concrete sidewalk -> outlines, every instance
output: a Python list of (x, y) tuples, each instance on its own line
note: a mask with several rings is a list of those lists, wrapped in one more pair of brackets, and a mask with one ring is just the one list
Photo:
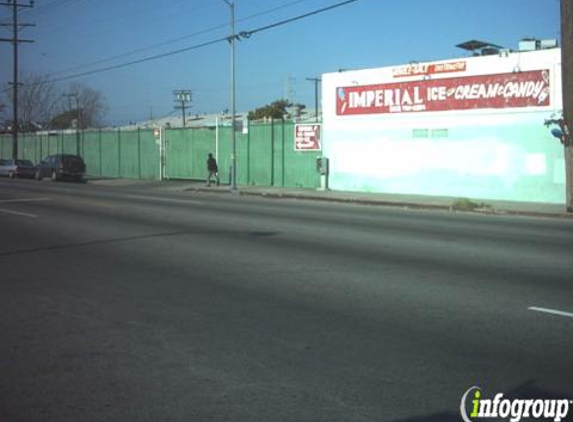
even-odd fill
[[(543, 216), (573, 218), (573, 213), (567, 213), (565, 204), (552, 204), (529, 202), (522, 202), (476, 199), (472, 198), (468, 199), (455, 197), (406, 194), (376, 193), (370, 193), (339, 191), (322, 191), (306, 188), (261, 187), (250, 186), (239, 186), (237, 190), (239, 195), (248, 195), (272, 198), (284, 198), (325, 201), (399, 207), (418, 209), (435, 209), (455, 211), (467, 211), (483, 213)], [(231, 193), (229, 186), (207, 187), (204, 183), (196, 182), (178, 182), (182, 184), (176, 190), (203, 192)]]
[[(321, 191), (309, 188), (296, 188), (245, 186), (238, 186), (236, 194), (248, 196), (258, 196), (270, 198), (280, 198), (325, 201), (397, 207), (415, 209), (429, 209), (472, 212), (490, 214), (502, 214), (573, 218), (573, 213), (567, 213), (565, 204), (551, 204), (531, 202), (519, 202), (470, 198), (466, 199), (457, 197), (383, 193), (371, 193), (340, 191)], [(231, 194), (230, 186), (226, 185), (207, 187), (204, 182), (196, 181), (174, 180), (155, 181), (127, 179), (102, 179), (89, 179), (89, 184), (106, 186), (123, 187), (148, 187), (153, 189), (173, 191), (204, 192), (226, 194)]]

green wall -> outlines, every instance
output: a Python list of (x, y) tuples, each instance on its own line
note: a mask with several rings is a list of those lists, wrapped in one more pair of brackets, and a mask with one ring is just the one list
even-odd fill
[[(266, 124), (249, 125), (245, 132), (239, 131), (235, 132), (237, 171), (237, 184), (242, 185), (298, 187), (318, 187), (321, 181), (315, 169), (315, 159), (321, 153), (313, 152), (294, 152), (294, 123), (278, 121)], [(232, 132), (230, 127), (219, 127), (218, 131), (214, 128), (188, 129), (169, 129), (165, 131), (166, 147), (166, 158), (165, 177), (177, 179), (195, 179), (202, 180), (207, 177), (206, 164), (208, 152), (217, 156), (220, 176), (222, 183), (229, 183), (232, 151)]]
[[(63, 153), (75, 154), (78, 150), (85, 161), (88, 175), (98, 177), (145, 179), (160, 179), (159, 144), (151, 130), (134, 130), (128, 131), (112, 130), (63, 133), (58, 131), (49, 135), (20, 134), (18, 146), (21, 158), (29, 159), (36, 163), (50, 154)], [(294, 123), (279, 121), (264, 124), (250, 125), (243, 131), (235, 131), (237, 158), (237, 184), (242, 185), (298, 187), (319, 187), (320, 180), (315, 168), (315, 159), (321, 152), (294, 152)], [(216, 128), (167, 129), (165, 131), (164, 178), (172, 179), (204, 180), (206, 176), (206, 162), (208, 153), (217, 154), (221, 183), (229, 183), (232, 151), (232, 132), (230, 126)], [(12, 135), (1, 135), (0, 140), (0, 158), (12, 158)]]

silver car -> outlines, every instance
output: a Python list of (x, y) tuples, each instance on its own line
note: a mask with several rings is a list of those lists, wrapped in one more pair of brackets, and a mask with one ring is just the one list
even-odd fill
[(36, 171), (36, 167), (30, 160), (20, 159), (14, 160), (0, 160), (0, 176), (6, 176), (12, 178), (20, 177), (31, 178), (35, 176)]

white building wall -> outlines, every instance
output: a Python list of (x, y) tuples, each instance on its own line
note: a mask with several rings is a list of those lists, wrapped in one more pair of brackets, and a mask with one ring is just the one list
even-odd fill
[[(563, 148), (544, 125), (544, 121), (562, 110), (560, 49), (548, 50), (448, 60), (423, 64), (420, 68), (401, 66), (324, 74), (322, 80), (323, 130), (323, 152), (330, 160), (330, 187), (337, 190), (425, 194), (476, 198), (565, 203), (565, 174)], [(523, 98), (500, 102), (500, 97), (488, 100), (492, 105), (485, 109), (484, 100), (466, 102), (446, 99), (446, 87), (457, 90), (461, 86), (468, 86), (466, 93), (478, 97), (483, 94), (476, 85), (493, 86), (496, 78), (507, 80), (529, 77), (531, 71), (530, 93), (523, 91)], [(456, 71), (439, 73), (447, 64)], [(444, 111), (416, 111), (425, 108), (437, 108)], [(434, 86), (432, 94), (436, 101), (429, 101), (430, 86)], [(447, 98), (453, 99), (457, 94), (452, 90)], [(475, 106), (477, 102), (482, 108), (462, 109)], [(364, 88), (373, 92), (365, 95)], [(344, 115), (350, 111), (358, 114)]]

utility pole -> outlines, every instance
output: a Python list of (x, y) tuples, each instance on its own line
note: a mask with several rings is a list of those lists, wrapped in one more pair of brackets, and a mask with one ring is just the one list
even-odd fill
[(563, 124), (565, 135), (564, 144), (566, 175), (566, 206), (568, 212), (573, 212), (573, 53), (573, 0), (561, 0), (561, 44), (562, 66), (563, 117), (564, 124)]
[(74, 104), (75, 106), (77, 111), (78, 98), (78, 94), (76, 93), (64, 93), (62, 96), (67, 98), (68, 104), (68, 111), (70, 111), (74, 109)]
[(75, 108), (76, 120), (75, 126), (76, 132), (76, 155), (80, 155), (80, 136), (79, 131), (82, 126), (80, 115), (81, 111), (80, 110), (79, 102), (77, 93), (64, 93), (63, 96), (68, 98), (68, 114)]
[(284, 88), (284, 99), (290, 104), (294, 103), (294, 98), (296, 93), (294, 89), (292, 84), (296, 82), (296, 78), (290, 75), (289, 75), (285, 77)]
[(315, 122), (318, 122), (319, 111), (318, 108), (319, 108), (318, 101), (318, 91), (319, 83), (321, 82), (321, 78), (320, 78), (314, 77), (316, 78), (305, 78), (309, 81), (314, 82), (315, 88)]
[(232, 126), (231, 135), (232, 146), (231, 163), (231, 191), (234, 192), (237, 190), (236, 179), (236, 174), (237, 168), (236, 163), (237, 159), (236, 154), (236, 127), (235, 123), (236, 117), (236, 112), (235, 108), (236, 104), (236, 93), (235, 80), (236, 76), (235, 65), (235, 41), (239, 39), (239, 37), (235, 32), (235, 5), (234, 1), (226, 0), (222, 0), (229, 6), (230, 14), (230, 33), (228, 40), (230, 47), (230, 68), (231, 90), (231, 122)]
[(19, 43), (31, 43), (35, 41), (31, 40), (18, 39), (18, 35), (21, 28), (25, 27), (36, 26), (33, 24), (22, 24), (18, 23), (18, 13), (21, 8), (30, 8), (34, 6), (33, 0), (28, 4), (20, 4), (15, 0), (7, 0), (7, 2), (1, 2), (0, 5), (10, 7), (12, 8), (12, 24), (0, 24), (0, 26), (12, 27), (12, 38), (6, 39), (0, 37), (0, 42), (10, 42), (13, 46), (13, 125), (12, 129), (13, 135), (13, 145), (12, 152), (13, 159), (18, 159), (18, 132), (19, 128), (18, 119), (18, 88), (19, 84), (18, 79), (18, 47)]
[(185, 116), (185, 110), (190, 107), (186, 104), (191, 102), (191, 90), (173, 90), (174, 100), (177, 105), (173, 108), (177, 109), (181, 109), (182, 111), (183, 123), (183, 127), (187, 126), (186, 125)]

